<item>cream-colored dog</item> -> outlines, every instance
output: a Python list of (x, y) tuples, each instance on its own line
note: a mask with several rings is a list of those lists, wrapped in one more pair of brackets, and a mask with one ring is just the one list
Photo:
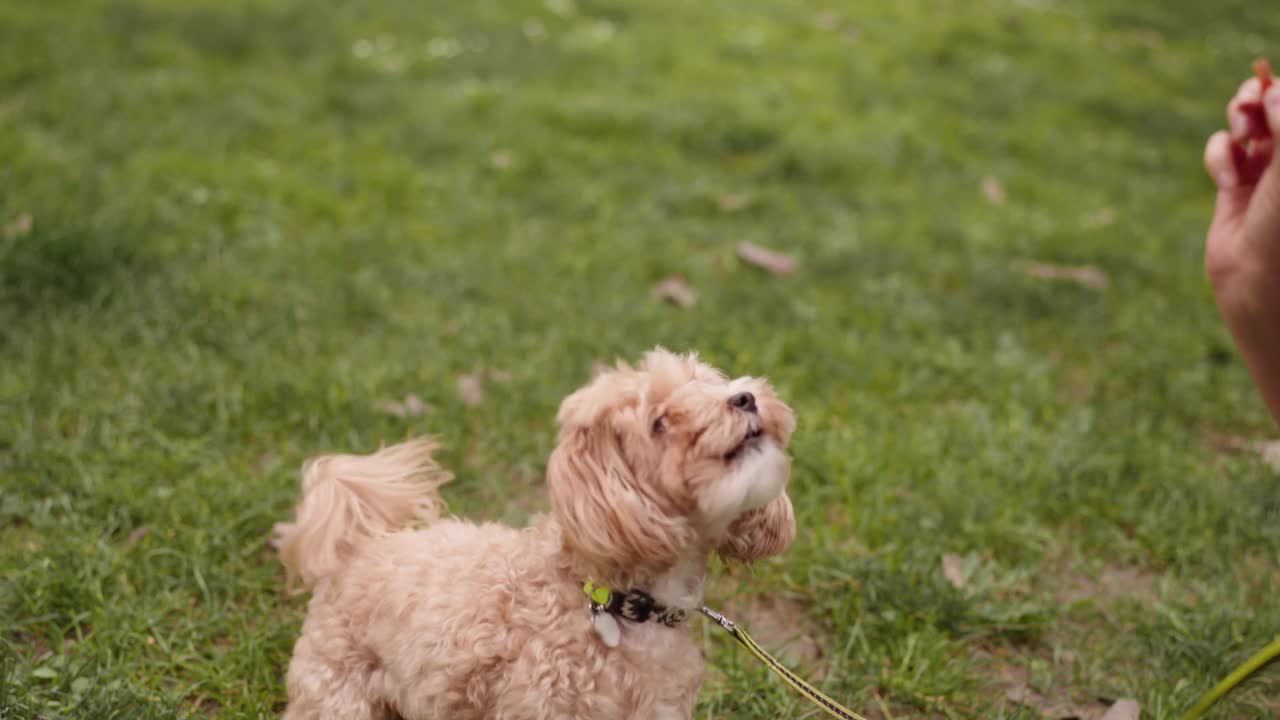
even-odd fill
[[(621, 363), (567, 398), (559, 409), (559, 440), (546, 469), (553, 514), (524, 530), (438, 518), (443, 506), (436, 489), (451, 477), (432, 461), (430, 442), (408, 442), (366, 456), (340, 455), (316, 458), (305, 465), (296, 522), (278, 527), (281, 559), (314, 592), (288, 671), (288, 719), (381, 720), (686, 719), (691, 717), (703, 670), (701, 649), (685, 617), (701, 604), (710, 553), (748, 561), (785, 550), (795, 536), (794, 516), (785, 488), (790, 474), (786, 447), (794, 427), (793, 413), (761, 378), (730, 379), (691, 356), (658, 349), (633, 368)], [(615, 590), (612, 599), (593, 603), (583, 591), (585, 581)]]

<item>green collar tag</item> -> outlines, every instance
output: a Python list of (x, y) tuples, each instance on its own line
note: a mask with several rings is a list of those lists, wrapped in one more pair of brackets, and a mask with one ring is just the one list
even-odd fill
[(601, 606), (607, 606), (611, 600), (612, 594), (609, 588), (605, 586), (596, 586), (592, 581), (585, 581), (583, 588), (584, 592), (593, 604)]

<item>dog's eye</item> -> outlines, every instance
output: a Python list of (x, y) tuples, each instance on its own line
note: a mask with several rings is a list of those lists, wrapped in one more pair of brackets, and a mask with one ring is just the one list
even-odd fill
[(665, 416), (660, 416), (652, 423), (652, 432), (656, 435), (664, 433), (666, 429)]

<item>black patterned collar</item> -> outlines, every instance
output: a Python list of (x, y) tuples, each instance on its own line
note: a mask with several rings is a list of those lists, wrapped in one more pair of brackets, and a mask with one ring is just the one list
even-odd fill
[(679, 626), (688, 616), (688, 611), (678, 608), (672, 608), (659, 604), (649, 593), (639, 590), (618, 591), (589, 582), (584, 583), (583, 589), (589, 600), (593, 616), (604, 613), (633, 622), (642, 623), (650, 620), (669, 627)]

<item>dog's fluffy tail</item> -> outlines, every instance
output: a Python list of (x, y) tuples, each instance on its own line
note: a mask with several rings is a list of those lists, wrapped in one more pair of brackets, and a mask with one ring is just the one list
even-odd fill
[(275, 529), (275, 542), (292, 584), (298, 578), (308, 588), (337, 571), (363, 539), (396, 531), (417, 523), (434, 521), (446, 507), (436, 489), (452, 477), (431, 458), (436, 445), (432, 440), (420, 439), (384, 448), (370, 455), (333, 455), (314, 458), (304, 464), (302, 472), (302, 497), (297, 507), (295, 522), (278, 524)]

